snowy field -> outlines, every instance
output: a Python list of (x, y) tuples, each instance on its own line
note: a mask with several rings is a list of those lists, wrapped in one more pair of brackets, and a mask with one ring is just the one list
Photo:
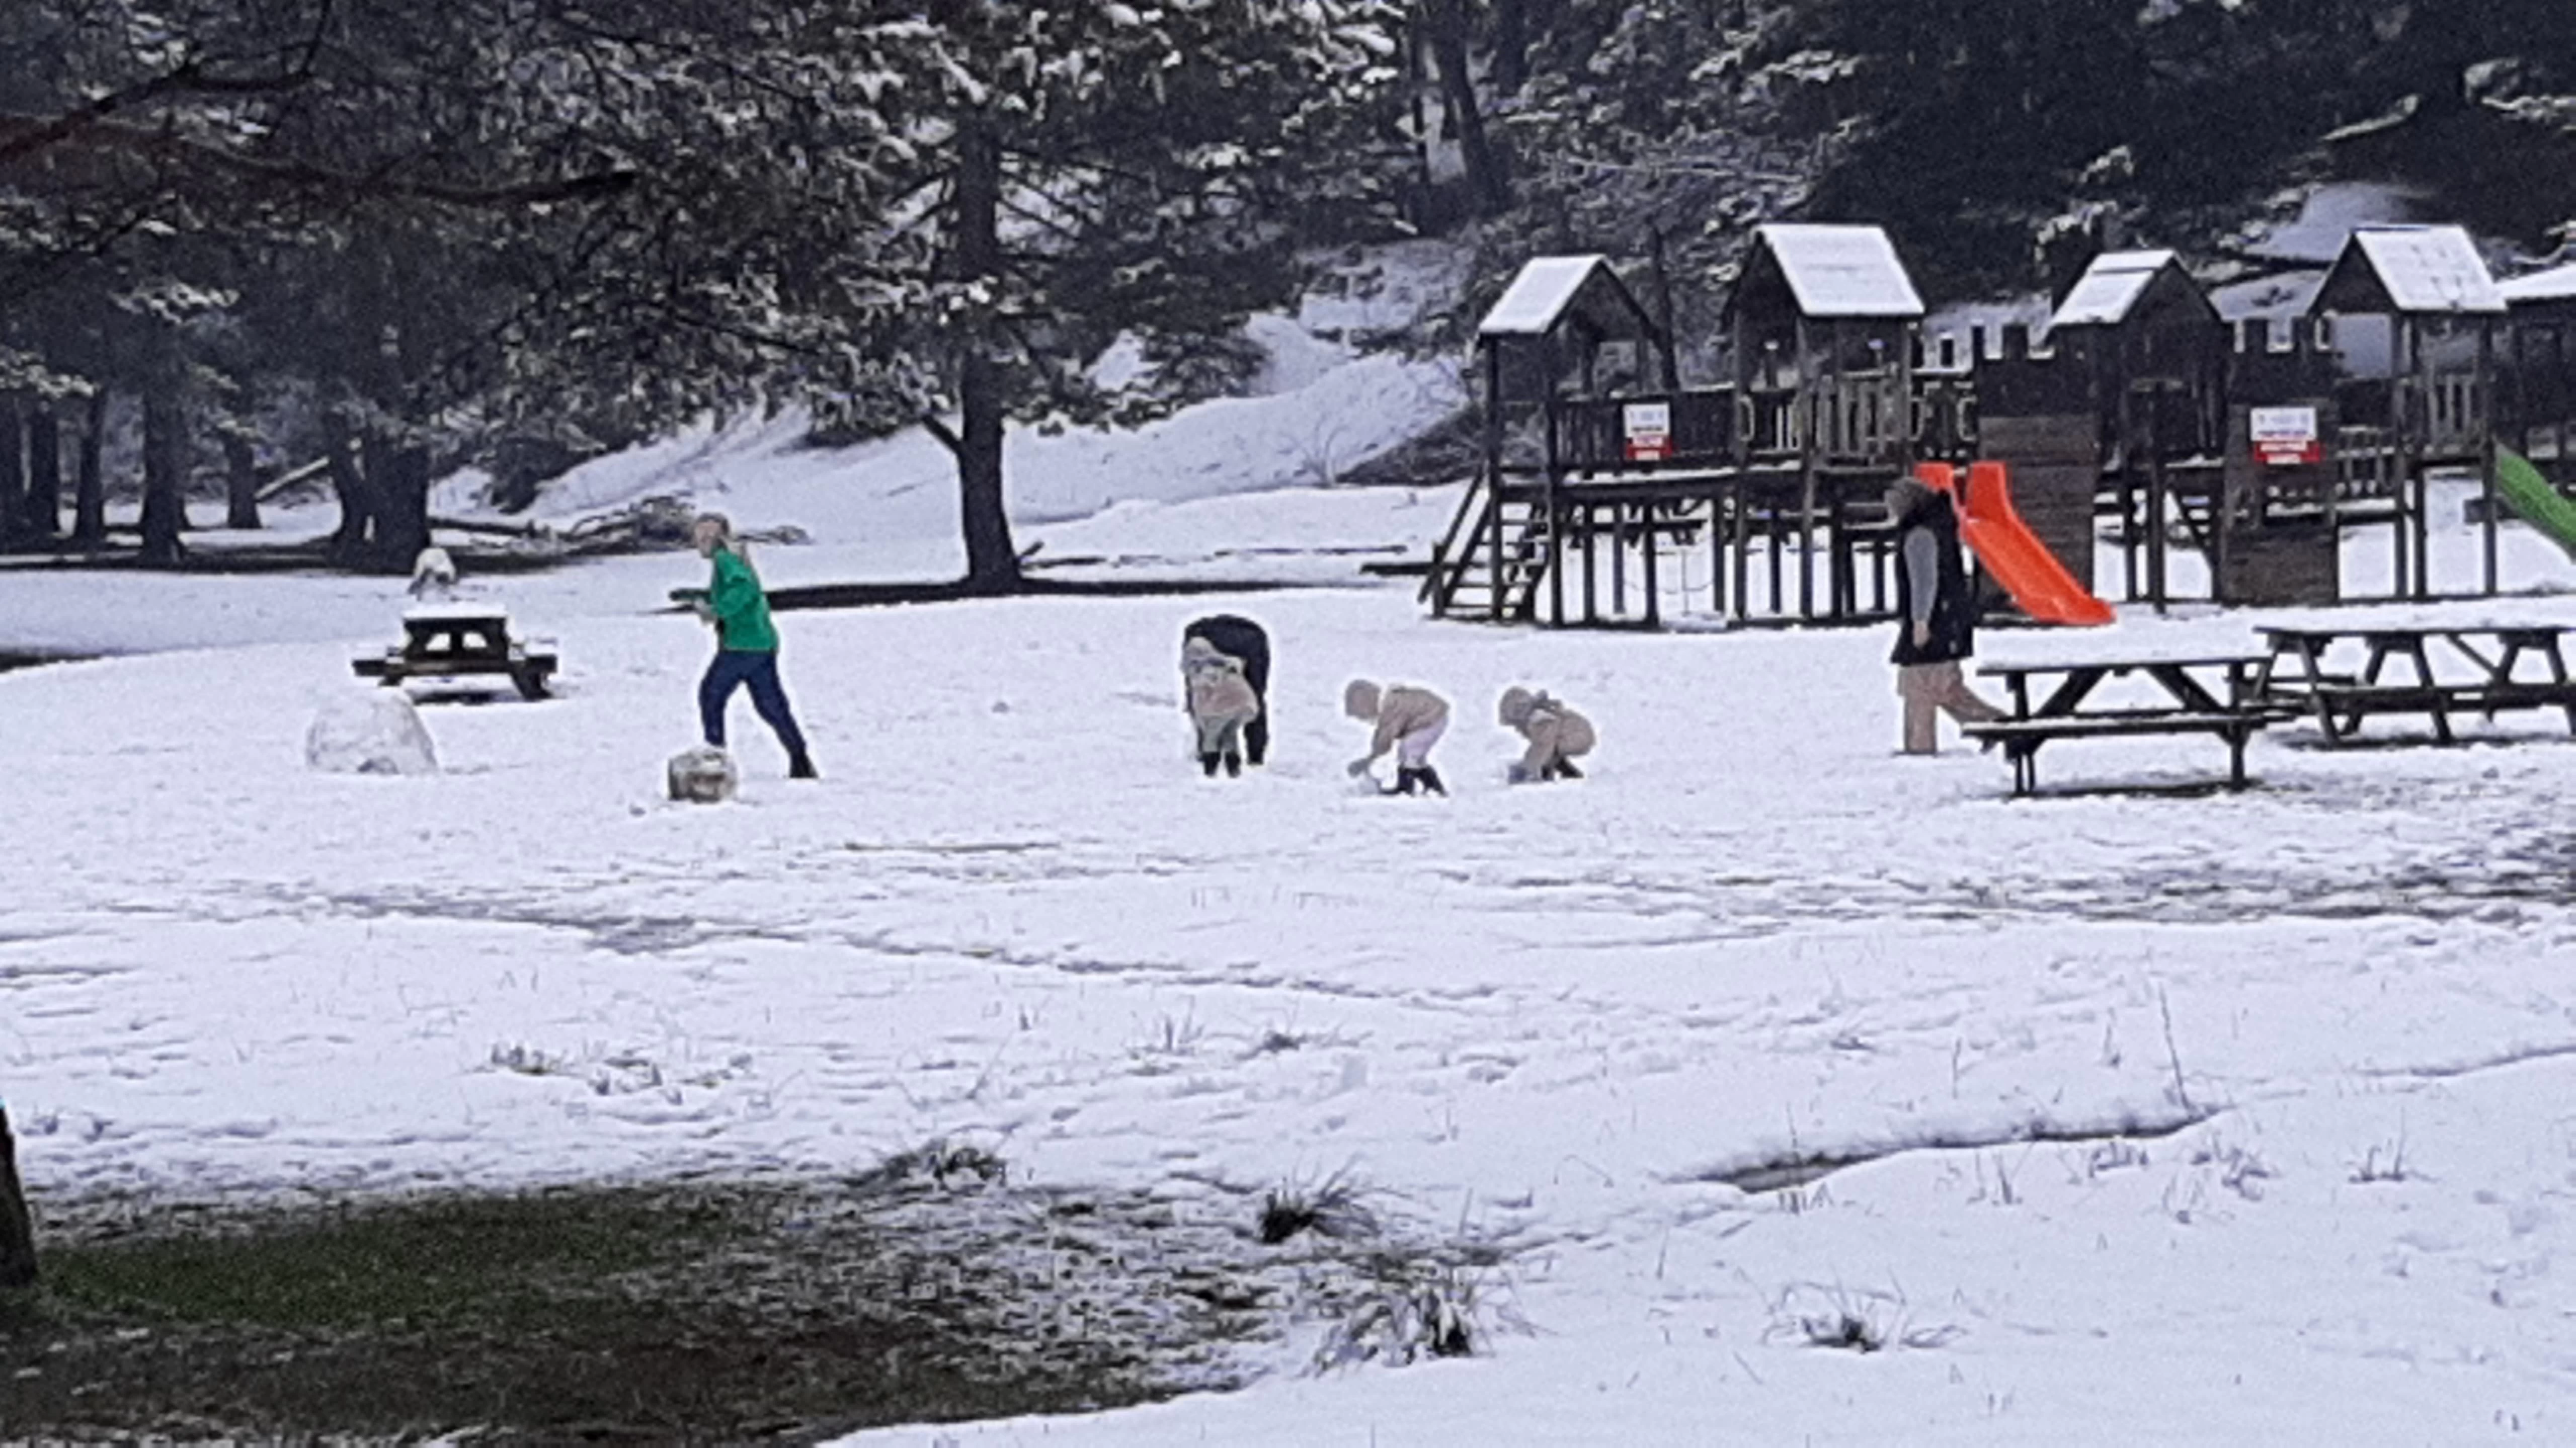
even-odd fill
[[(1253, 1390), (1092, 1417), (884, 1432), (883, 1443), (2463, 1442), (2576, 1436), (2576, 1328), (2560, 1273), (2576, 1263), (2576, 954), (2569, 742), (2530, 715), (2489, 732), (2512, 746), (2323, 752), (2296, 726), (2256, 743), (2252, 793), (2007, 800), (1998, 759), (1898, 760), (1883, 631), (1579, 637), (1427, 624), (1402, 585), (1182, 601), (1032, 601), (784, 616), (785, 666), (827, 779), (790, 787), (775, 748), (738, 705), (749, 783), (736, 806), (686, 809), (658, 799), (660, 761), (689, 740), (702, 631), (643, 611), (699, 565), (666, 555), (494, 586), (537, 595), (567, 663), (557, 701), (424, 706), (446, 768), (428, 779), (311, 774), (300, 741), (317, 707), (356, 690), (346, 642), (233, 645), (0, 675), (10, 781), (0, 825), (0, 1070), (35, 1195), (354, 1192), (698, 1173), (848, 1171), (940, 1135), (988, 1143), (1023, 1180), (1212, 1193), (1348, 1174), (1412, 1232), (1509, 1248), (1482, 1288), (1497, 1331), (1478, 1359), (1310, 1376), (1295, 1341)], [(1220, 606), (1261, 616), (1278, 637), (1275, 766), (1237, 784), (1200, 780), (1186, 761), (1174, 658), (1183, 622)], [(1455, 700), (1447, 802), (1361, 798), (1340, 770), (1361, 742), (1335, 702), (1351, 676), (1423, 682)], [(1493, 698), (1511, 682), (1541, 683), (1594, 713), (1605, 741), (1586, 783), (1507, 790)], [(219, 617), (233, 598), (303, 599), (352, 638), (390, 635), (386, 583), (167, 579), (155, 616)], [(2207, 780), (2223, 752), (2193, 740), (2059, 746), (2058, 782)], [(1145, 509), (1132, 525), (1208, 549), (1263, 538), (1294, 495)], [(2184, 651), (2246, 643), (2246, 616), (2134, 617), (2086, 644)], [(107, 582), (47, 575), (0, 582), (0, 613), (41, 590), (112, 626)], [(1802, 1188), (1748, 1191), (1720, 1180), (1788, 1157), (1857, 1160)], [(1809, 1346), (1806, 1322), (1851, 1315), (1889, 1343), (1874, 1355)], [(2576, 623), (2576, 599), (2522, 599), (2473, 610)], [(2065, 653), (2076, 639), (2013, 634), (1988, 654)], [(1380, 523), (1438, 506), (1369, 494)]]

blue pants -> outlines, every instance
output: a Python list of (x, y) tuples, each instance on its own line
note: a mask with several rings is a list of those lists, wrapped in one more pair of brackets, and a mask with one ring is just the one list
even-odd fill
[(805, 756), (807, 745), (795, 720), (780, 680), (775, 652), (719, 650), (700, 683), (699, 702), (705, 743), (716, 748), (725, 746), (725, 710), (735, 688), (747, 685), (757, 715), (772, 728), (792, 758)]

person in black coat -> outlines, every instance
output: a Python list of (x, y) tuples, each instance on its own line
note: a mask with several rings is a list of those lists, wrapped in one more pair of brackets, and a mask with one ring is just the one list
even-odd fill
[(1260, 766), (1265, 762), (1270, 729), (1270, 713), (1267, 696), (1271, 657), (1268, 634), (1259, 624), (1238, 615), (1216, 615), (1196, 619), (1185, 628), (1183, 639), (1184, 650), (1190, 638), (1203, 638), (1217, 651), (1241, 662), (1243, 676), (1261, 705), (1258, 713), (1243, 728), (1244, 758), (1249, 765)]
[(1944, 710), (1961, 723), (2001, 718), (2002, 711), (1968, 689), (1961, 662), (1973, 655), (1977, 602), (1962, 554), (1957, 517), (1951, 498), (1908, 476), (1891, 486), (1885, 499), (1898, 533), (1895, 574), (1901, 626), (1891, 660), (1898, 668), (1897, 691), (1903, 702), (1903, 752), (1931, 755), (1938, 749), (1937, 713)]

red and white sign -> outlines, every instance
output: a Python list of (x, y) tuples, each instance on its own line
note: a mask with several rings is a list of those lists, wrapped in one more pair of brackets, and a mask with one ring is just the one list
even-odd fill
[(1667, 402), (1625, 404), (1622, 413), (1625, 458), (1633, 462), (1667, 461), (1672, 455), (1671, 434), (1671, 405)]
[(2323, 452), (2315, 407), (2276, 407), (2250, 409), (2251, 441), (2256, 462), (2268, 466), (2314, 465), (2323, 462)]

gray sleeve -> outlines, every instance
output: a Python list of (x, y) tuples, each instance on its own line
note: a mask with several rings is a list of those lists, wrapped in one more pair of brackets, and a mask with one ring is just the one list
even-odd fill
[(1916, 527), (1906, 533), (1902, 546), (1910, 587), (1906, 604), (1911, 622), (1927, 625), (1933, 616), (1939, 582), (1939, 541), (1932, 528)]

